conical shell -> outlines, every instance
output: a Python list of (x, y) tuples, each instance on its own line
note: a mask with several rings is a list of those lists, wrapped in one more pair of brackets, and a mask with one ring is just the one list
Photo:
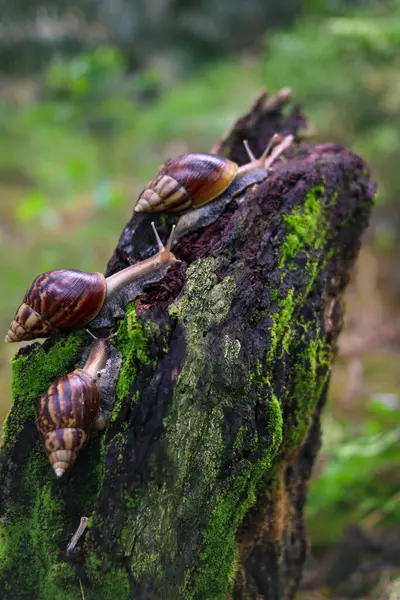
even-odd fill
[(19, 308), (10, 326), (4, 341), (7, 343), (31, 340), (40, 337), (44, 337), (57, 331), (49, 322), (44, 319), (33, 309), (24, 302)]
[(54, 471), (58, 477), (62, 476), (67, 469), (70, 468), (75, 461), (77, 457), (77, 453), (71, 450), (57, 450), (49, 454), (49, 459)]
[(44, 444), (46, 453), (54, 470), (59, 477), (76, 461), (78, 451), (82, 448), (87, 438), (87, 434), (82, 429), (72, 428), (65, 428), (61, 429), (57, 429), (48, 433), (44, 437)]
[[(98, 413), (100, 404), (100, 393), (96, 383), (83, 369), (79, 369), (55, 380), (41, 397), (37, 406), (37, 416), (36, 425), (43, 438), (46, 453), (49, 457), (54, 469), (60, 469), (64, 472), (75, 460), (77, 454), (84, 444), (88, 436), (89, 431)], [(56, 471), (59, 476), (61, 471)]]

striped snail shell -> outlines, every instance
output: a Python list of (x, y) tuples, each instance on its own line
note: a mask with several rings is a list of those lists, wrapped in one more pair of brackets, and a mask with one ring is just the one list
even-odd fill
[(79, 451), (85, 443), (98, 415), (100, 406), (99, 373), (106, 365), (108, 354), (108, 340), (98, 340), (93, 344), (87, 360), (85, 366), (55, 380), (41, 397), (38, 402), (36, 424), (43, 440), (45, 451), (57, 476), (61, 476), (75, 461)]
[(135, 212), (167, 212), (173, 214), (182, 214), (187, 211), (198, 207), (211, 201), (217, 197), (230, 185), (238, 170), (237, 164), (225, 158), (205, 153), (191, 153), (181, 155), (164, 163), (157, 175), (146, 187), (142, 193), (135, 207)]
[(53, 334), (85, 326), (93, 319), (100, 310), (103, 304), (106, 292), (106, 279), (101, 273), (89, 273), (76, 270), (62, 269), (44, 273), (35, 278), (24, 296), (24, 300), (15, 315), (5, 339), (6, 343), (34, 339), (40, 337), (46, 337)]
[[(233, 163), (237, 170), (232, 169), (233, 176), (226, 188), (222, 188), (230, 177), (221, 177), (221, 193), (217, 188), (214, 181), (210, 186), (207, 198), (207, 177), (204, 181), (204, 189), (199, 197), (195, 191), (188, 204), (187, 198), (184, 194), (185, 190), (181, 191), (181, 196), (176, 192), (172, 192), (173, 196), (172, 200), (176, 204), (171, 211), (167, 203), (171, 201), (168, 186), (161, 187), (161, 182), (166, 179), (162, 169), (155, 179), (148, 186), (141, 196), (135, 208), (136, 212), (164, 210), (181, 214), (176, 230), (176, 236), (177, 240), (201, 228), (206, 227), (217, 220), (231, 201), (239, 197), (244, 197), (246, 190), (255, 184), (259, 184), (266, 179), (273, 163), (290, 147), (294, 140), (293, 134), (282, 136), (276, 133), (271, 139), (261, 156), (257, 159), (251, 150), (246, 139), (243, 142), (250, 161), (239, 167)], [(192, 175), (193, 181), (202, 175), (201, 161), (189, 161), (193, 168)], [(185, 176), (189, 187), (191, 179), (187, 172)], [(185, 202), (179, 206), (179, 197), (184, 198)], [(194, 156), (214, 156), (212, 155), (186, 155), (187, 157)], [(227, 160), (212, 157), (216, 160)], [(154, 181), (157, 193), (153, 188)], [(179, 163), (178, 159), (174, 159)]]
[[(141, 262), (128, 267), (106, 278), (100, 273), (89, 273), (81, 271), (64, 269), (47, 272), (37, 277), (32, 283), (25, 295), (24, 301), (18, 309), (5, 338), (6, 343), (24, 341), (84, 327), (94, 320), (100, 313), (105, 313), (106, 308), (110, 309), (111, 316), (107, 316), (100, 326), (111, 326), (110, 319), (114, 316), (123, 314), (124, 308), (122, 304), (134, 299), (141, 288), (147, 283), (162, 279), (169, 266), (177, 262), (171, 248), (175, 228), (173, 227), (168, 242), (164, 247), (153, 224), (159, 250), (157, 254)], [(120, 292), (124, 289), (128, 290), (125, 296)]]
[[(260, 181), (260, 171), (264, 172), (263, 177), (267, 177), (269, 167), (292, 142), (293, 136), (283, 137), (276, 133), (271, 139), (260, 157), (256, 158), (252, 152), (247, 141), (243, 142), (250, 161), (239, 167), (236, 163), (226, 158), (206, 153), (192, 153), (180, 155), (173, 159), (169, 160), (163, 165), (154, 179), (148, 183), (145, 189), (141, 194), (135, 208), (135, 212), (165, 212), (180, 215), (203, 206), (220, 197), (234, 182), (238, 182), (245, 176), (245, 188)], [(274, 150), (268, 160), (267, 157), (271, 150), (279, 141), (281, 143)], [(248, 175), (255, 173), (254, 178)]]

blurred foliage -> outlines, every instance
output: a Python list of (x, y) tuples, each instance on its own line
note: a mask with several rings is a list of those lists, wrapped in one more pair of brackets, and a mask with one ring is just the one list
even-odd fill
[[(155, 0), (135, 3), (85, 2), (87, 17), (108, 24), (113, 42), (97, 46), (84, 53), (51, 51), (53, 57), (35, 85), (34, 101), (25, 101), (23, 85), (0, 90), (0, 262), (4, 292), (0, 297), (0, 323), (5, 330), (29, 283), (38, 273), (61, 266), (102, 272), (141, 188), (167, 157), (190, 150), (206, 151), (247, 106), (263, 86), (273, 91), (289, 86), (311, 120), (318, 141), (338, 141), (360, 152), (370, 165), (380, 191), (369, 239), (375, 250), (399, 256), (400, 139), (400, 2), (323, 0), (266, 2)], [(368, 414), (358, 414), (355, 422), (334, 413), (341, 400), (341, 389), (332, 387), (331, 407), (325, 421), (321, 471), (311, 490), (308, 522), (316, 542), (322, 544), (337, 538), (350, 520), (367, 520), (379, 510), (381, 522), (399, 520), (399, 508), (394, 499), (399, 478), (395, 474), (400, 434), (398, 388), (386, 381), (382, 375), (375, 377), (375, 385), (382, 386), (368, 405)], [(0, 352), (0, 421), (9, 403), (9, 358), (16, 348), (6, 348)], [(7, 3), (6, 15), (15, 18), (18, 4)], [(220, 58), (244, 47), (249, 50), (235, 57)], [(278, 25), (287, 27), (296, 16), (299, 20), (294, 28), (278, 29)], [(395, 401), (391, 407), (385, 405), (386, 392)], [(277, 30), (262, 36), (268, 26)], [(395, 285), (396, 269), (389, 277)], [(60, 10), (72, 8), (65, 1)], [(33, 9), (38, 5), (25, 1)]]
[[(319, 137), (347, 144), (363, 155), (371, 165), (379, 184), (380, 193), (379, 198), (380, 203), (389, 205), (398, 201), (400, 190), (400, 174), (396, 168), (400, 157), (400, 97), (398, 93), (398, 75), (400, 67), (400, 11), (398, 6), (390, 12), (384, 10), (351, 16), (330, 18), (318, 23), (301, 23), (294, 34), (290, 32), (277, 35), (269, 40), (263, 71), (265, 80), (278, 87), (282, 81), (289, 82), (295, 93), (295, 97), (302, 100), (316, 127)], [(393, 230), (399, 231), (398, 221), (392, 221)]]
[(44, 88), (44, 95), (51, 99), (61, 101), (65, 99), (73, 105), (83, 103), (87, 110), (90, 103), (115, 95), (116, 86), (123, 84), (124, 64), (122, 55), (111, 47), (100, 47), (94, 51), (74, 57), (72, 60), (66, 62), (58, 57), (50, 64), (45, 75)]
[(400, 436), (400, 396), (395, 394), (377, 396), (369, 403), (369, 416), (365, 421), (355, 427), (346, 422), (341, 423), (328, 414), (323, 422), (323, 437), (324, 441), (322, 452), (324, 463), (323, 469), (311, 488), (307, 512), (309, 528), (311, 532), (314, 546), (336, 542), (340, 539), (345, 526), (353, 522), (362, 522), (383, 525), (400, 522), (400, 496), (398, 492), (400, 483), (400, 475), (398, 471)]
[[(133, 2), (110, 0), (74, 0), (70, 3), (62, 0), (20, 0), (12, 3), (0, 0), (2, 19), (8, 21), (9, 27), (0, 38), (0, 57), (0, 69), (7, 71), (11, 62), (20, 70), (35, 70), (34, 56), (37, 58), (36, 69), (40, 68), (51, 54), (57, 52), (68, 58), (79, 50), (90, 49), (94, 40), (107, 40), (119, 47), (127, 58), (130, 68), (134, 70), (146, 68), (157, 61), (180, 73), (189, 73), (198, 63), (250, 47), (255, 47), (267, 29), (291, 24), (301, 11), (301, 0), (281, 0), (278, 4), (272, 0), (218, 0), (197, 0), (137, 0)], [(21, 61), (16, 53), (16, 45), (24, 56), (25, 60)], [(30, 46), (30, 58), (26, 53), (26, 47)], [(14, 48), (7, 41), (14, 41)]]
[(279, 2), (272, 0), (196, 0), (138, 0), (131, 2), (120, 0), (19, 0), (12, 2), (0, 0), (0, 9), (5, 27), (0, 32), (0, 71), (9, 72), (11, 64), (14, 72), (36, 72), (45, 66), (50, 56), (58, 54), (64, 58), (74, 56), (77, 52), (91, 49), (94, 44), (109, 42), (120, 48), (132, 70), (142, 70), (159, 63), (168, 74), (182, 75), (190, 73), (201, 63), (250, 48), (256, 49), (265, 32), (293, 25), (296, 19), (304, 15), (322, 15), (343, 14), (346, 10), (379, 4), (380, 0), (283, 0)]

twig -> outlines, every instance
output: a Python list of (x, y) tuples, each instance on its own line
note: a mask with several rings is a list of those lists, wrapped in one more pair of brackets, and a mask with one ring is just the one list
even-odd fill
[(82, 583), (81, 578), (79, 578), (79, 582), (80, 586), (81, 596), (82, 600), (85, 600), (85, 596)]
[(86, 517), (81, 517), (80, 523), (78, 528), (72, 537), (70, 542), (67, 547), (66, 552), (68, 554), (70, 554), (75, 548), (80, 538), (83, 534), (87, 526), (88, 522), (88, 518)]
[(236, 120), (219, 141), (214, 144), (211, 150), (211, 153), (225, 156), (229, 154), (235, 145), (250, 136), (251, 138), (251, 132), (256, 130), (265, 121), (268, 114), (273, 114), (278, 112), (291, 100), (292, 94), (290, 88), (284, 88), (271, 97), (265, 89), (257, 96), (248, 111)]
[(279, 110), (292, 99), (292, 90), (289, 88), (284, 88), (275, 93), (272, 97), (265, 99), (264, 104), (264, 112), (273, 112)]

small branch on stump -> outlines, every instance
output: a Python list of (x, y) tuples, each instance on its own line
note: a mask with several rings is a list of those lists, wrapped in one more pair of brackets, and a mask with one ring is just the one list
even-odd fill
[(81, 538), (85, 531), (88, 524), (88, 518), (86, 517), (81, 517), (81, 520), (78, 528), (72, 537), (71, 540), (68, 545), (66, 551), (67, 555), (73, 552), (80, 538)]
[[(123, 356), (111, 423), (103, 434), (93, 436), (71, 469), (58, 481), (47, 460), (34, 426), (35, 403), (54, 378), (75, 367), (89, 341), (84, 332), (60, 337), (20, 350), (13, 362), (13, 407), (6, 422), (0, 460), (0, 597), (4, 600), (61, 598), (75, 600), (84, 588), (85, 599), (186, 600), (277, 600), (293, 598), (300, 579), (307, 546), (303, 515), (307, 486), (320, 442), (320, 414), (326, 399), (331, 368), (343, 319), (342, 297), (367, 224), (375, 191), (363, 159), (339, 145), (327, 144), (311, 147), (302, 142), (288, 153), (288, 160), (275, 163), (268, 178), (231, 202), (215, 223), (178, 240), (173, 252), (182, 262), (172, 267), (162, 282), (150, 286), (129, 307), (115, 342)], [(257, 155), (275, 132), (295, 134), (307, 125), (297, 106), (287, 117), (281, 112), (290, 95), (286, 90), (269, 99), (265, 92), (213, 149), (242, 163), (247, 162), (242, 142), (245, 137)], [(155, 251), (149, 222), (154, 216), (135, 214), (126, 226), (107, 269), (109, 274)], [(71, 552), (64, 551), (83, 514), (90, 515), (88, 527)], [(163, 240), (175, 219), (164, 216), (154, 219)]]

